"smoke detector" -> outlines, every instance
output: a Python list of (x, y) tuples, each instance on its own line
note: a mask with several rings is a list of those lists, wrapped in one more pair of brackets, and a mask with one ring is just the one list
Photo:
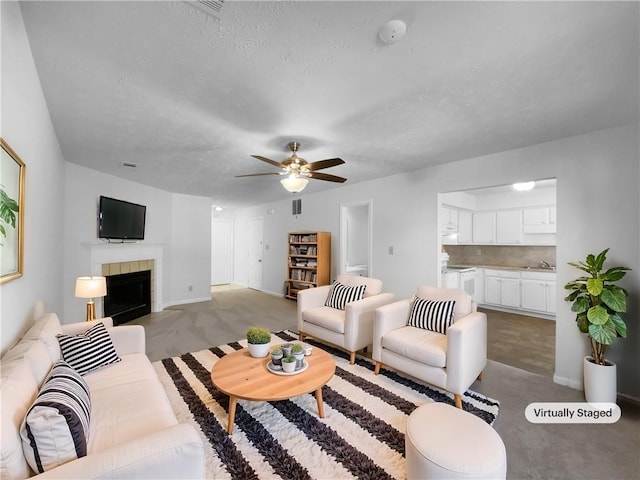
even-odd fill
[(389, 44), (395, 43), (400, 40), (405, 36), (407, 27), (403, 21), (399, 20), (391, 20), (381, 27), (378, 34), (379, 37), (382, 42)]

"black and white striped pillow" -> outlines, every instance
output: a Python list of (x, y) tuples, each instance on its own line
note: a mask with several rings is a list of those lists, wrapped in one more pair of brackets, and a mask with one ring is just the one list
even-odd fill
[(113, 344), (104, 324), (101, 321), (82, 334), (74, 336), (70, 335), (58, 334), (57, 336), (62, 354), (65, 361), (81, 375), (84, 375), (100, 368), (120, 361)]
[(21, 433), (25, 458), (35, 472), (42, 473), (67, 462), (87, 455), (91, 405), (89, 388), (83, 378), (63, 360), (58, 360), (54, 365), (33, 404), (29, 409), (22, 424)]
[(454, 315), (455, 301), (435, 301), (424, 299), (416, 296), (409, 314), (407, 325), (429, 330), (439, 333), (445, 334), (448, 327), (453, 323)]
[(333, 308), (343, 310), (345, 309), (346, 304), (363, 299), (366, 285), (362, 285), (349, 287), (337, 281), (335, 281), (324, 305)]

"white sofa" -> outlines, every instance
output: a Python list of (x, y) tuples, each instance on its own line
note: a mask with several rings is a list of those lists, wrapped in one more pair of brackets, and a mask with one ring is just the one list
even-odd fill
[[(4, 355), (1, 362), (0, 404), (1, 418), (1, 443), (0, 478), (7, 480), (34, 478), (82, 479), (97, 478), (164, 478), (179, 479), (204, 478), (204, 448), (199, 434), (191, 425), (179, 424), (172, 410), (166, 393), (153, 367), (145, 353), (144, 327), (134, 325), (114, 327), (110, 318), (89, 322), (61, 325), (56, 314), (46, 314), (36, 322), (17, 344)], [(87, 455), (60, 465), (36, 476), (29, 466), (24, 455), (20, 429), (24, 418), (52, 366), (61, 356), (56, 334), (76, 335), (83, 332), (98, 321), (102, 321), (105, 325), (121, 361), (87, 374), (83, 377), (90, 390), (91, 410)]]

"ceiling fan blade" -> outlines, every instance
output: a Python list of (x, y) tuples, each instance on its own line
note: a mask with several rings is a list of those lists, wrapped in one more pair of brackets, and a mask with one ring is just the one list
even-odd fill
[(308, 164), (307, 167), (310, 171), (315, 171), (343, 164), (346, 162), (340, 158), (330, 158), (332, 159), (327, 159), (314, 162)]
[(242, 177), (264, 176), (269, 175), (280, 175), (280, 173), (276, 172), (272, 172), (268, 173), (264, 173), (250, 174), (238, 175), (234, 176), (237, 178)]
[(262, 156), (256, 155), (251, 155), (252, 157), (270, 164), (277, 167), (282, 168), (285, 166), (281, 163)]
[(327, 181), (335, 182), (339, 183), (343, 183), (348, 179), (341, 177), (337, 176), (328, 174), (315, 172), (311, 172), (310, 174), (310, 178)]

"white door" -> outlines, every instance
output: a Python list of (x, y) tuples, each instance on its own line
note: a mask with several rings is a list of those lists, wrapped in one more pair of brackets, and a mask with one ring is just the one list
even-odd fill
[(212, 219), (212, 229), (211, 282), (212, 285), (216, 285), (230, 283), (233, 281), (233, 220)]
[(248, 245), (248, 257), (249, 261), (248, 270), (248, 287), (253, 289), (260, 290), (262, 289), (263, 260), (263, 218), (260, 217), (249, 220)]

